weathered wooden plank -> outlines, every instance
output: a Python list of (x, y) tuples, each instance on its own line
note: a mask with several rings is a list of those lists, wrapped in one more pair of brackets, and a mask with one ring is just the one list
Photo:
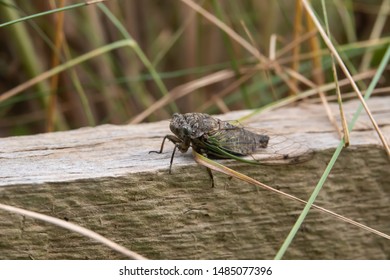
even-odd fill
[[(149, 150), (159, 149), (163, 135), (169, 133), (168, 121), (147, 124), (118, 126), (109, 125), (40, 135), (4, 138), (0, 140), (0, 202), (40, 212), (71, 221), (91, 229), (149, 258), (188, 258), (192, 259), (217, 258), (225, 259), (272, 258), (302, 209), (302, 205), (221, 174), (215, 174), (216, 188), (210, 188), (210, 180), (203, 167), (196, 166), (190, 153), (176, 155), (171, 175), (167, 174), (172, 148), (168, 143), (164, 154), (148, 154)], [(389, 234), (390, 198), (389, 162), (367, 117), (363, 113), (352, 136), (352, 146), (343, 152), (318, 199), (317, 204)], [(273, 111), (252, 118), (248, 126), (261, 127), (275, 134), (283, 134), (297, 142), (306, 143), (315, 152), (310, 160), (294, 165), (255, 166), (234, 162), (221, 161), (231, 167), (260, 181), (304, 199), (308, 198), (325, 168), (338, 142), (337, 134), (327, 120), (321, 105), (301, 105)], [(44, 223), (12, 214), (0, 212), (0, 258), (13, 258), (59, 259), (68, 258), (113, 259), (122, 257), (88, 239)], [(390, 255), (390, 242), (384, 239), (313, 210), (287, 253), (286, 258), (351, 259), (388, 259)], [(390, 97), (379, 97), (369, 101), (370, 108), (386, 136), (390, 135)], [(349, 120), (357, 105), (357, 100), (345, 104)], [(247, 112), (234, 112), (220, 117), (231, 121)]]

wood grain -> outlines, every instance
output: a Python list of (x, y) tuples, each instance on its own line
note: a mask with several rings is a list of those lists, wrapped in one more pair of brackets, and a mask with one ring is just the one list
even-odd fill
[[(204, 168), (196, 165), (190, 153), (179, 154), (175, 158), (171, 176), (168, 171), (172, 147), (168, 142), (164, 154), (148, 154), (148, 150), (158, 150), (163, 136), (169, 133), (168, 120), (154, 123), (121, 126), (107, 125), (70, 131), (29, 136), (4, 138), (0, 140), (0, 202), (64, 219), (91, 229), (151, 259), (272, 259), (304, 206), (224, 175), (215, 173), (216, 187), (210, 189), (210, 180)], [(343, 151), (318, 198), (317, 204), (390, 235), (390, 186), (389, 161), (367, 117), (363, 112), (353, 133), (351, 146)], [(306, 200), (316, 185), (339, 141), (334, 129), (329, 123), (321, 105), (303, 104), (261, 114), (244, 123), (248, 127), (266, 129), (272, 135), (279, 135), (307, 145), (312, 153), (309, 159), (299, 164), (251, 165), (229, 161), (219, 161), (262, 182)], [(119, 259), (123, 257), (95, 242), (79, 235), (36, 220), (0, 211), (0, 259)], [(359, 229), (313, 209), (284, 258), (293, 259), (390, 259), (390, 241)], [(376, 97), (367, 102), (385, 135), (390, 139), (390, 97)], [(357, 100), (345, 103), (345, 109), (349, 120), (358, 105)], [(233, 120), (245, 115), (249, 111), (241, 111), (219, 116), (223, 120)], [(332, 104), (333, 111), (337, 114), (337, 105)]]

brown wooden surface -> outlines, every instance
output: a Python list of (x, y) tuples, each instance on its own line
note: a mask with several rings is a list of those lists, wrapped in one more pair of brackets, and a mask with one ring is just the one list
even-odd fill
[[(211, 189), (207, 172), (193, 161), (191, 153), (176, 155), (171, 175), (167, 174), (172, 147), (168, 142), (164, 154), (148, 154), (149, 150), (159, 149), (163, 135), (169, 133), (168, 121), (146, 124), (117, 126), (109, 125), (47, 134), (0, 139), (0, 202), (54, 216), (89, 228), (149, 258), (158, 259), (273, 259), (304, 205), (214, 172), (216, 187)], [(364, 111), (352, 135), (351, 147), (343, 151), (318, 198), (317, 204), (390, 235), (390, 190), (389, 161)], [(252, 127), (261, 127), (273, 134), (283, 134), (296, 142), (306, 143), (314, 153), (311, 158), (303, 163), (259, 166), (233, 162), (219, 161), (234, 169), (281, 190), (304, 199), (308, 198), (326, 167), (339, 140), (328, 120), (321, 105), (303, 104), (297, 107), (285, 108), (258, 115), (243, 124)], [(0, 259), (118, 259), (122, 256), (89, 239), (43, 222), (0, 211)], [(303, 259), (390, 259), (390, 241), (340, 221), (316, 210), (312, 210), (284, 258)], [(368, 104), (388, 140), (390, 136), (390, 97), (371, 98)], [(345, 109), (349, 120), (358, 105), (357, 100), (345, 103)], [(230, 120), (243, 116), (247, 112), (235, 112), (219, 117)], [(331, 106), (337, 114), (337, 105)]]

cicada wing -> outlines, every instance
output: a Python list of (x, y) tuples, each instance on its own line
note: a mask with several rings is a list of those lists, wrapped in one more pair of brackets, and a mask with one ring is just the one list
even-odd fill
[(251, 156), (251, 158), (257, 161), (261, 164), (266, 164), (270, 165), (277, 164), (290, 164), (303, 162), (308, 160), (312, 157), (313, 153), (312, 149), (305, 143), (289, 137), (283, 135), (279, 135), (272, 133), (259, 129), (251, 129), (252, 132), (256, 131), (257, 133), (269, 135), (269, 139), (267, 147), (263, 149), (257, 149)]
[(241, 127), (233, 126), (229, 126), (231, 127), (216, 130), (208, 134), (207, 142), (231, 154), (244, 156), (249, 155), (256, 151), (258, 148), (267, 146), (268, 140), (268, 136), (256, 134)]
[(205, 142), (208, 154), (218, 158), (230, 158), (250, 163), (271, 165), (282, 164), (289, 164), (302, 162), (311, 158), (312, 150), (305, 144), (288, 137), (269, 132), (265, 130), (256, 128), (246, 127), (238, 123), (233, 125), (230, 121), (228, 125), (224, 122), (224, 127), (209, 133)]
[(242, 155), (238, 149), (239, 141), (237, 137), (237, 128), (230, 128), (228, 129), (220, 129), (210, 133), (207, 135), (207, 139), (205, 141), (209, 149), (212, 150), (215, 156), (224, 158), (229, 156), (223, 152), (230, 153), (236, 155)]

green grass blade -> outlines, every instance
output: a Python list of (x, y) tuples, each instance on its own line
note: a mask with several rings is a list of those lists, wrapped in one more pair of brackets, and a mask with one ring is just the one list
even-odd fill
[[(330, 161), (308, 201), (307, 205), (304, 208), (296, 222), (275, 257), (276, 260), (280, 260), (284, 255), (302, 224), (319, 193), (323, 186), (323, 185), (327, 178), (342, 150), (344, 145), (344, 139), (342, 139), (339, 144)], [(364, 97), (365, 101), (370, 97), (372, 92), (383, 73), (389, 61), (390, 57), (390, 44), (382, 60), (377, 72), (369, 86), (366, 94)], [(349, 123), (348, 127), (351, 132), (363, 108), (361, 104), (356, 111), (351, 122)]]
[(12, 89), (8, 91), (3, 93), (0, 97), (0, 103), (12, 97), (43, 80), (77, 65), (88, 60), (93, 58), (101, 54), (112, 50), (118, 48), (123, 47), (127, 47), (133, 44), (133, 41), (125, 40), (121, 40), (105, 46), (99, 48), (84, 54), (78, 57), (68, 61), (47, 71)]
[[(14, 20), (9, 21), (0, 24), (0, 28), (15, 24), (21, 22), (29, 20), (47, 15), (59, 12), (68, 10), (73, 9), (84, 6), (89, 5), (88, 3), (81, 3), (77, 4), (71, 5), (68, 6), (50, 10), (45, 12), (37, 13), (24, 17), (18, 18)], [(9, 3), (6, 3), (9, 8), (14, 7), (16, 7), (15, 6)]]
[[(149, 60), (138, 44), (127, 31), (125, 28), (111, 12), (103, 3), (99, 3), (98, 6), (107, 16), (114, 24), (118, 29), (124, 38), (132, 41), (131, 47), (145, 66), (149, 71), (155, 82), (157, 86), (160, 90), (163, 96), (168, 96), (168, 91), (161, 79), (158, 73), (151, 62)], [(169, 105), (170, 109), (174, 112), (178, 112), (179, 110), (175, 103), (170, 103)]]

